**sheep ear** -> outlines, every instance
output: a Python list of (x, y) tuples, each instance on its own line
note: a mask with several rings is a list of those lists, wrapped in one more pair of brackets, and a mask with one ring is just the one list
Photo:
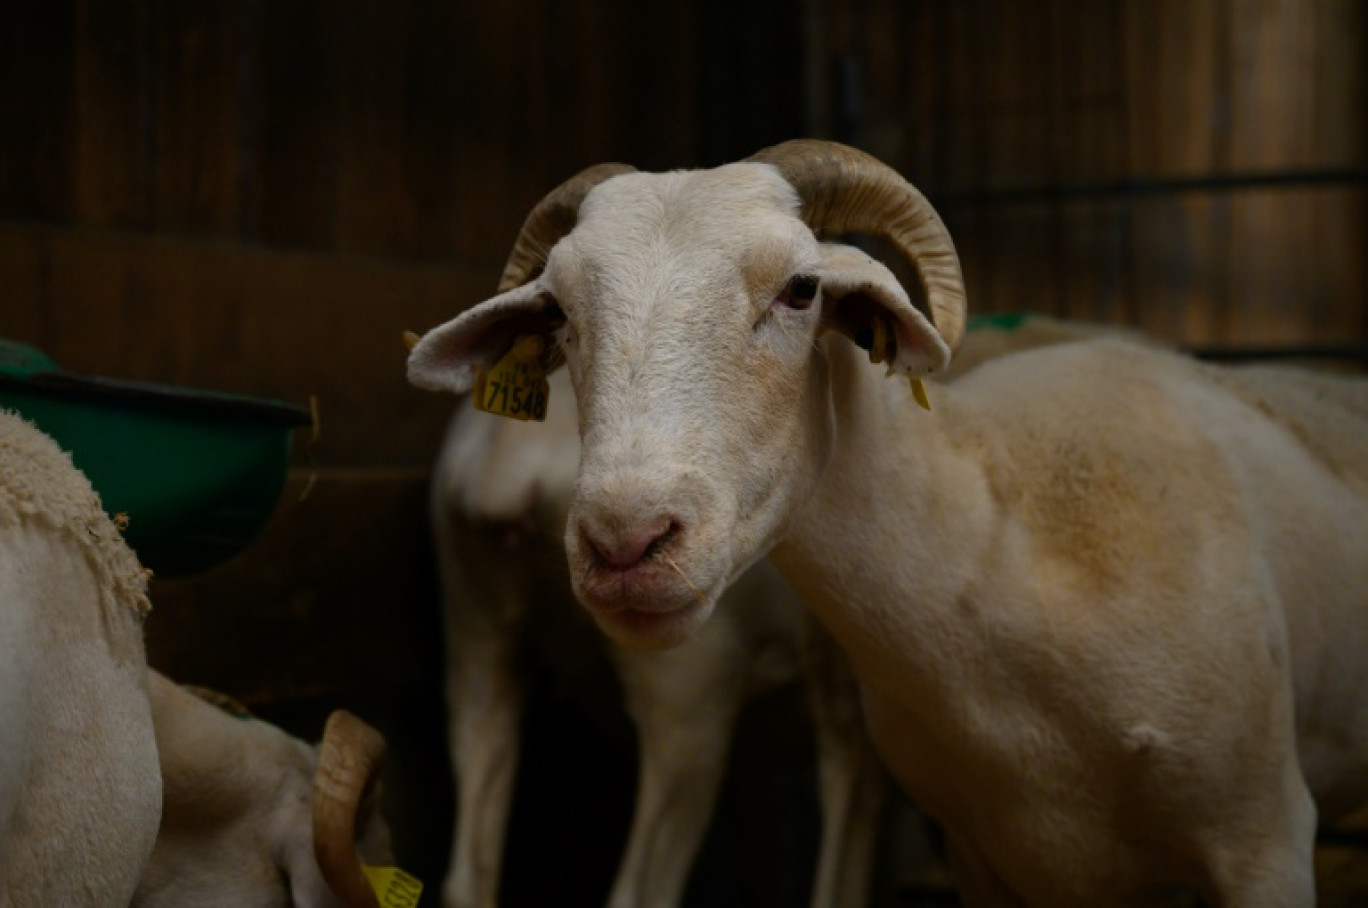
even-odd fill
[(463, 393), (472, 389), (480, 373), (488, 371), (512, 346), (519, 337), (531, 334), (547, 337), (542, 363), (548, 372), (561, 363), (558, 345), (550, 341), (550, 335), (565, 322), (559, 306), (539, 279), (499, 295), (468, 310), (456, 318), (429, 331), (415, 342), (408, 357), (407, 376), (410, 383), (422, 389)]
[(918, 376), (942, 371), (948, 366), (951, 356), (950, 348), (926, 316), (912, 304), (905, 290), (888, 268), (864, 252), (853, 247), (835, 244), (822, 244), (823, 261), (821, 277), (825, 322), (868, 351), (872, 362), (888, 364), (888, 370)]

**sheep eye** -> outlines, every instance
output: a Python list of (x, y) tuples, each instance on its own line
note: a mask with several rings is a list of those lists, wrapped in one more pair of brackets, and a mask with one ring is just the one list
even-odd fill
[(802, 274), (792, 276), (780, 296), (779, 300), (794, 309), (802, 310), (810, 307), (815, 299), (818, 291), (819, 282), (817, 276)]

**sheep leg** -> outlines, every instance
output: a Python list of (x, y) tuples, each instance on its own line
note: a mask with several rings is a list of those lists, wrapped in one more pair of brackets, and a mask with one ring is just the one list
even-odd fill
[(449, 739), (457, 788), (457, 819), (444, 894), (446, 908), (495, 908), (505, 837), (519, 753), (523, 692), (514, 668), (516, 641), (511, 634), (467, 634), (459, 645), (449, 640), (447, 693), (449, 717)]
[(742, 657), (700, 653), (696, 640), (673, 651), (654, 653), (613, 652), (627, 699), (627, 710), (638, 732), (640, 767), (635, 810), (626, 849), (608, 901), (609, 908), (673, 908), (678, 905), (710, 821), (724, 774), (731, 735), (743, 700)]
[(868, 904), (879, 828), (888, 788), (887, 778), (865, 731), (858, 690), (846, 656), (824, 629), (808, 618), (806, 630), (807, 689), (814, 720), (817, 751), (819, 795), (822, 829), (817, 871), (811, 901), (812, 908), (841, 908)]
[(1203, 903), (1211, 908), (1299, 908), (1315, 905), (1314, 854), (1317, 810), (1293, 756), (1285, 769), (1282, 800), (1277, 817), (1253, 816), (1246, 819), (1238, 831), (1227, 831), (1207, 850), (1206, 883), (1202, 889)]
[[(456, 822), (442, 899), (446, 908), (492, 908), (496, 907), (505, 839), (519, 755), (524, 693), (518, 671), (518, 657), (526, 611), (524, 591), (517, 586), (518, 570), (499, 566), (499, 559), (509, 557), (490, 544), (479, 531), (466, 527), (441, 506), (434, 510), (434, 531), (444, 603), (448, 740), (457, 795)], [(483, 565), (481, 571), (468, 570), (467, 565)]]

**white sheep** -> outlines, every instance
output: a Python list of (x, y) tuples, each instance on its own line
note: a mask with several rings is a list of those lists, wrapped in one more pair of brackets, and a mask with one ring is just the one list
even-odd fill
[[(962, 899), (969, 905), (1093, 906), (1196, 893), (1209, 905), (1300, 906), (1315, 902), (1312, 853), (1317, 817), (1330, 820), (1368, 797), (1368, 382), (1271, 368), (1222, 369), (1113, 337), (1055, 345), (993, 359), (952, 384), (915, 388), (922, 376), (945, 369), (963, 331), (965, 304), (958, 259), (947, 231), (924, 198), (888, 166), (842, 145), (800, 140), (713, 170), (645, 175), (620, 166), (594, 168), (555, 191), (528, 217), (499, 295), (426, 334), (410, 354), (410, 379), (422, 387), (465, 391), (523, 333), (555, 338), (544, 365), (565, 359), (577, 392), (584, 451), (566, 533), (574, 591), (609, 635), (630, 646), (667, 646), (693, 634), (730, 581), (767, 552), (851, 657), (874, 746), (901, 786), (943, 826)], [(818, 234), (881, 233), (914, 265), (929, 320), (883, 264)], [(915, 381), (885, 381), (867, 358)]]
[[(449, 908), (494, 908), (518, 752), (527, 652), (587, 689), (596, 677), (588, 663), (604, 648), (571, 595), (562, 538), (579, 458), (579, 438), (568, 377), (551, 375), (551, 395), (561, 403), (543, 424), (517, 422), (478, 412), (467, 399), (453, 419), (433, 476), (432, 515), (445, 603), (451, 750), (458, 789), (458, 814), (444, 897)], [(849, 667), (824, 632), (805, 618), (800, 604), (775, 571), (764, 564), (743, 576), (723, 600), (726, 618), (710, 624), (677, 650), (645, 653), (607, 647), (639, 739), (640, 771), (633, 824), (608, 904), (614, 908), (665, 908), (678, 904), (713, 812), (737, 716), (747, 699), (803, 676), (816, 721), (823, 835), (811, 904), (836, 908), (866, 902), (885, 779), (864, 735)]]
[(338, 711), (330, 715), (321, 744), (313, 748), (216, 694), (185, 688), (149, 669), (148, 686), (163, 779), (164, 807), (157, 839), (131, 904), (135, 908), (205, 908), (240, 906), (312, 908), (379, 908), (361, 865), (387, 865), (390, 860), (389, 829), (379, 814), (378, 779), (386, 748), (379, 734), (349, 713)]
[(178, 906), (379, 906), (360, 866), (361, 854), (375, 864), (387, 858), (387, 832), (370, 792), (383, 756), (383, 739), (350, 714), (334, 713), (318, 753), (266, 723), (231, 717), (146, 668), (141, 625), (148, 611), (147, 576), (86, 479), (53, 440), (16, 415), (0, 410), (0, 906)]
[(86, 480), (52, 440), (15, 414), (0, 410), (0, 906), (128, 904), (154, 845), (163, 798), (152, 719), (146, 692), (142, 621), (148, 609), (145, 574)]

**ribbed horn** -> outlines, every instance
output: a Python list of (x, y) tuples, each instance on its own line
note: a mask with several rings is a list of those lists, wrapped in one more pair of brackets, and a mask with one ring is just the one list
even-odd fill
[(564, 182), (549, 193), (534, 207), (525, 220), (519, 235), (509, 256), (498, 287), (498, 292), (502, 293), (527, 283), (542, 270), (548, 253), (557, 242), (574, 228), (578, 218), (579, 207), (590, 190), (600, 183), (614, 176), (635, 171), (634, 167), (618, 163), (602, 163), (590, 167)]
[(797, 191), (803, 202), (803, 219), (813, 228), (828, 234), (861, 233), (884, 236), (915, 266), (927, 300), (931, 319), (951, 350), (958, 348), (965, 326), (966, 296), (957, 253), (948, 231), (927, 199), (891, 167), (862, 151), (831, 141), (801, 139), (785, 142), (760, 151), (747, 160), (773, 165)]
[(362, 862), (356, 848), (358, 810), (366, 793), (376, 781), (383, 766), (386, 746), (380, 734), (351, 713), (338, 709), (329, 716), (321, 745), (314, 782), (313, 808), (314, 852), (322, 875), (336, 897), (348, 908), (379, 908), (379, 902), (362, 869)]

